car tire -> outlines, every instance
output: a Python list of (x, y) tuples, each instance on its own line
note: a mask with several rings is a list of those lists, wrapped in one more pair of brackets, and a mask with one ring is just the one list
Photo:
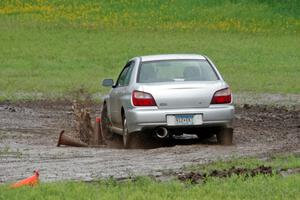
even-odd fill
[(132, 140), (133, 138), (133, 134), (131, 133), (129, 133), (127, 125), (127, 121), (125, 115), (123, 118), (123, 145), (125, 149), (129, 149), (131, 146)]
[(108, 106), (104, 103), (102, 107), (101, 116), (101, 127), (103, 138), (104, 140), (108, 141), (113, 139), (114, 135), (114, 133), (110, 130), (111, 124), (110, 120), (108, 116), (107, 107)]
[(233, 128), (222, 127), (220, 128), (219, 128), (216, 134), (217, 140), (218, 143), (222, 145), (232, 145), (233, 135)]

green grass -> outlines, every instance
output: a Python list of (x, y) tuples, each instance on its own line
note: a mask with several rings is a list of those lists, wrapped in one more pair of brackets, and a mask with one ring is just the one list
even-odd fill
[[(74, 182), (65, 182), (43, 183), (33, 188), (26, 187), (15, 189), (11, 189), (6, 185), (0, 185), (0, 199), (21, 199), (25, 200), (30, 199), (225, 199), (263, 199), (300, 199), (300, 174), (295, 174), (285, 177), (275, 174), (272, 176), (265, 176), (261, 175), (247, 178), (243, 177), (233, 176), (229, 178), (209, 178), (205, 183), (199, 184), (182, 183), (176, 180), (162, 182), (158, 182), (148, 177), (138, 177), (135, 179), (122, 182), (118, 182), (113, 179), (99, 181), (94, 183)], [(236, 159), (230, 162), (223, 162), (219, 161), (213, 164), (201, 166), (201, 171), (209, 171), (213, 169), (225, 169), (231, 167), (229, 163), (243, 167), (256, 167), (262, 163), (268, 166), (287, 168), (299, 167), (299, 156), (290, 155), (285, 157), (283, 156), (273, 158), (264, 162), (253, 158), (249, 159)]]
[(42, 184), (35, 188), (22, 188), (13, 190), (3, 186), (0, 187), (0, 199), (17, 199), (29, 200), (36, 199), (91, 199), (225, 199), (231, 200), (234, 199), (262, 199), (260, 200), (270, 199), (274, 200), (279, 199), (299, 199), (300, 175), (293, 175), (285, 178), (278, 176), (269, 177), (261, 176), (244, 180), (243, 178), (233, 177), (225, 180), (221, 179), (212, 179), (203, 185), (197, 185), (183, 184), (176, 181), (158, 183), (148, 178), (139, 178), (136, 182), (116, 183), (108, 183), (102, 182), (97, 184), (79, 183), (72, 182), (62, 183), (52, 183)]
[(87, 0), (61, 1), (37, 1), (31, 0), (20, 1), (14, 0), (0, 2), (0, 100), (25, 100), (49, 98), (53, 99), (62, 98), (76, 98), (77, 91), (82, 89), (89, 94), (102, 93), (108, 91), (100, 86), (100, 81), (106, 77), (116, 78), (122, 67), (129, 58), (140, 55), (168, 53), (196, 53), (208, 55), (215, 62), (234, 92), (285, 93), (300, 93), (299, 79), (300, 75), (300, 45), (300, 21), (299, 2), (294, 0), (273, 2), (269, 1), (205, 1), (128, 1), (116, 2)]

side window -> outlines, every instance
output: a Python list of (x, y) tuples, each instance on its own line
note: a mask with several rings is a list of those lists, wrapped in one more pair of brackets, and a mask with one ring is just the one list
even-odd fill
[(127, 68), (129, 68), (124, 81), (124, 85), (129, 85), (129, 84), (131, 77), (133, 69), (135, 63), (133, 61), (129, 64), (131, 65)]
[(119, 76), (119, 78), (117, 82), (117, 86), (125, 86), (129, 84), (131, 74), (134, 64), (133, 60), (132, 62), (127, 63), (126, 65)]

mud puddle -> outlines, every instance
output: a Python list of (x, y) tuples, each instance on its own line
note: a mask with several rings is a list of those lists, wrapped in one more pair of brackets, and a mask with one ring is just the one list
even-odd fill
[[(0, 104), (0, 182), (11, 182), (31, 175), (33, 170), (39, 169), (41, 181), (68, 180), (78, 180), (89, 181), (112, 176), (116, 178), (124, 178), (136, 175), (146, 175), (161, 176), (167, 171), (179, 171), (183, 166), (193, 164), (202, 164), (221, 159), (225, 160), (233, 157), (252, 156), (263, 156), (278, 153), (300, 153), (300, 111), (295, 108), (273, 107), (244, 105), (236, 109), (235, 121), (234, 146), (221, 146), (216, 144), (214, 140), (208, 141), (200, 141), (194, 138), (180, 138), (164, 141), (150, 140), (146, 143), (151, 144), (145, 149), (135, 149), (125, 150), (121, 148), (121, 141), (118, 137), (115, 144), (104, 148), (88, 148), (56, 147), (59, 132), (63, 129), (68, 133), (73, 131), (72, 122), (73, 118), (71, 104), (67, 102), (33, 102), (35, 103)], [(100, 114), (100, 106), (92, 105), (92, 118)]]

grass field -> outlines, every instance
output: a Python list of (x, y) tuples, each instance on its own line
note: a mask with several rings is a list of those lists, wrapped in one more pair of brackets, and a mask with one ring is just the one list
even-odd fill
[[(105, 180), (92, 183), (74, 182), (66, 182), (42, 183), (38, 186), (34, 188), (30, 188), (26, 187), (17, 189), (11, 189), (6, 185), (0, 186), (0, 199), (68, 199), (225, 199), (263, 199), (261, 200), (270, 199), (274, 200), (279, 199), (300, 199), (300, 174), (295, 174), (284, 177), (280, 175), (275, 174), (271, 176), (261, 175), (247, 178), (243, 177), (233, 176), (229, 178), (209, 178), (205, 183), (199, 184), (184, 183), (177, 180), (162, 182), (158, 182), (146, 177), (139, 177), (136, 179), (123, 182), (118, 182), (113, 179)], [(299, 160), (299, 156), (290, 156), (276, 157), (270, 160), (264, 161), (253, 158), (241, 159), (237, 159), (227, 162), (218, 162), (203, 166), (192, 166), (193, 170), (198, 170), (207, 172), (216, 169), (227, 169), (233, 166), (240, 167), (256, 167), (262, 164), (273, 167), (274, 171), (283, 168), (294, 168), (300, 166)]]
[(106, 77), (116, 78), (121, 68), (129, 58), (139, 55), (167, 53), (198, 53), (208, 55), (217, 65), (234, 92), (285, 93), (300, 93), (299, 79), (300, 75), (300, 8), (300, 1), (293, 0), (276, 2), (265, 0), (247, 1), (205, 1), (171, 1), (131, 1), (127, 0), (117, 1), (70, 0), (62, 1), (28, 0), (0, 1), (0, 100), (26, 100), (48, 98), (54, 99), (61, 98), (75, 98), (78, 91), (82, 90), (89, 94), (102, 93), (107, 91), (100, 87), (100, 81)]
[(21, 188), (16, 190), (0, 187), (0, 199), (12, 199), (10, 200), (19, 199), (27, 200), (36, 199), (79, 199), (152, 199), (225, 199), (231, 200), (234, 199), (252, 199), (265, 200), (270, 199), (274, 200), (281, 199), (299, 199), (300, 175), (292, 175), (285, 178), (277, 176), (272, 177), (258, 176), (254, 178), (243, 180), (243, 178), (233, 177), (226, 180), (216, 179), (212, 179), (204, 185), (198, 185), (182, 184), (177, 181), (173, 181), (165, 183), (158, 183), (148, 178), (139, 178), (136, 182), (116, 183), (114, 181), (94, 184), (70, 182), (64, 183), (58, 183), (42, 184), (36, 188)]

